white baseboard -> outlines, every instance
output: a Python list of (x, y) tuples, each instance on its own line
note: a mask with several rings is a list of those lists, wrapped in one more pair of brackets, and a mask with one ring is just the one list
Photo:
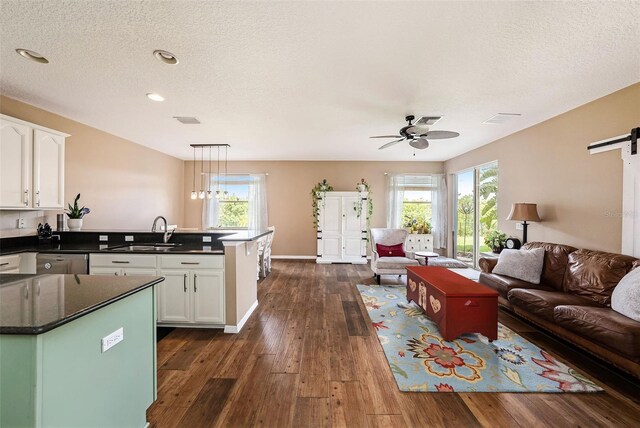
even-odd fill
[(280, 259), (299, 260), (314, 260), (318, 257), (316, 256), (311, 256), (291, 255), (272, 255), (271, 258), (274, 259)]
[(238, 323), (237, 325), (225, 325), (224, 329), (224, 333), (239, 333), (246, 322), (254, 311), (258, 306), (258, 301), (256, 300), (252, 305), (247, 312), (243, 317)]

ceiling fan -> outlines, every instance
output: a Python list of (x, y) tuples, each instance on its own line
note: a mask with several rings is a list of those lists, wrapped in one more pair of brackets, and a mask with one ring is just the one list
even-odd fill
[(428, 125), (434, 124), (441, 118), (425, 116), (421, 117), (414, 123), (415, 116), (411, 115), (407, 115), (405, 119), (409, 124), (401, 128), (398, 135), (373, 136), (369, 138), (400, 138), (383, 145), (379, 147), (379, 150), (387, 148), (404, 141), (408, 141), (410, 146), (416, 149), (425, 149), (429, 147), (429, 141), (426, 139), (444, 139), (457, 137), (461, 134), (451, 131), (443, 131), (439, 130), (429, 131)]

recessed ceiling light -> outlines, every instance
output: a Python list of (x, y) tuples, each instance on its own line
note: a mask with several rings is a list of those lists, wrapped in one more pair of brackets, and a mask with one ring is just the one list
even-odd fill
[(164, 63), (174, 65), (178, 63), (179, 61), (177, 57), (173, 54), (167, 51), (163, 50), (156, 50), (152, 53), (158, 60)]
[(156, 93), (147, 93), (146, 96), (151, 100), (159, 102), (164, 101), (164, 97)]
[(21, 48), (17, 48), (16, 52), (25, 58), (26, 58), (33, 61), (46, 64), (46, 63), (50, 62), (44, 57), (38, 53), (33, 51)]

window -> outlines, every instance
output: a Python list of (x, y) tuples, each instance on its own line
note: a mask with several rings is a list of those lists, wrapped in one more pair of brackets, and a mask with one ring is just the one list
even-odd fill
[(434, 235), (434, 248), (444, 248), (446, 244), (446, 186), (443, 174), (434, 174), (430, 175), (393, 175), (389, 176), (388, 212), (387, 226), (391, 228), (412, 228), (412, 230), (424, 233), (430, 233)]
[(454, 227), (456, 239), (455, 246), (455, 258), (465, 262), (472, 266), (476, 265), (481, 253), (491, 251), (489, 247), (484, 244), (484, 236), (497, 228), (498, 219), (497, 215), (498, 167), (497, 161), (471, 169), (456, 174), (456, 191), (455, 210), (457, 214)]
[(249, 176), (241, 175), (234, 175), (220, 178), (220, 186), (222, 190), (227, 192), (227, 197), (219, 200), (218, 228), (248, 228), (249, 194)]
[(268, 225), (266, 191), (266, 174), (229, 174), (221, 177), (213, 176), (211, 180), (212, 191), (220, 194), (220, 198), (215, 197), (210, 200), (205, 200), (203, 207), (203, 229), (230, 228), (246, 228), (254, 230), (266, 230)]

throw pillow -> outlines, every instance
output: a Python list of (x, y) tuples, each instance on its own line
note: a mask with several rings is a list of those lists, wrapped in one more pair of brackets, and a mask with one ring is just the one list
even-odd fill
[(611, 297), (611, 308), (617, 312), (634, 320), (640, 322), (640, 268), (636, 268), (625, 275), (615, 288)]
[(380, 257), (406, 257), (405, 253), (403, 250), (403, 244), (398, 244), (390, 246), (386, 246), (381, 244), (376, 244), (376, 248), (377, 252)]
[(501, 252), (497, 263), (492, 272), (493, 273), (507, 276), (535, 284), (540, 284), (540, 279), (543, 267), (544, 257), (545, 252), (543, 248), (537, 248), (530, 250), (516, 250), (506, 249)]

